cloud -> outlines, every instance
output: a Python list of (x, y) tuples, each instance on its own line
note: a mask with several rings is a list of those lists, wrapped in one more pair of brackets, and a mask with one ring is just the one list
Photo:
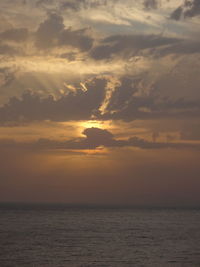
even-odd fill
[(16, 148), (18, 147), (22, 149), (40, 149), (44, 150), (49, 149), (53, 149), (58, 150), (62, 149), (69, 150), (92, 150), (96, 149), (100, 147), (113, 148), (132, 147), (149, 150), (150, 149), (196, 149), (200, 150), (200, 144), (178, 143), (148, 141), (140, 138), (136, 136), (131, 137), (125, 140), (119, 139), (115, 139), (114, 135), (106, 129), (102, 129), (94, 127), (85, 129), (82, 134), (86, 137), (82, 137), (65, 141), (52, 140), (43, 138), (33, 142), (22, 143), (7, 139), (0, 140), (0, 147), (5, 148)]
[(130, 121), (138, 119), (151, 119), (172, 118), (177, 118), (175, 119), (198, 117), (200, 113), (200, 107), (199, 100), (194, 100), (188, 101), (190, 100), (181, 99), (171, 100), (166, 98), (151, 96), (133, 96), (128, 103), (124, 103), (124, 107), (119, 110), (113, 111), (111, 110), (103, 115), (103, 119), (108, 119), (119, 120)]
[(86, 51), (90, 49), (92, 47), (93, 43), (93, 38), (86, 33), (86, 29), (73, 30), (70, 28), (65, 29), (64, 20), (63, 22), (63, 17), (57, 14), (53, 13), (54, 14), (50, 14), (46, 20), (40, 24), (36, 32), (36, 46), (41, 49), (47, 49), (59, 46), (68, 46), (80, 49), (81, 50)]
[(68, 60), (69, 61), (75, 61), (76, 59), (76, 53), (70, 52), (66, 53), (64, 53), (60, 55), (60, 58), (63, 58)]
[(180, 134), (180, 138), (183, 140), (192, 140), (196, 141), (197, 139), (199, 142), (200, 138), (200, 124), (198, 123), (190, 123), (186, 125), (185, 126), (183, 129)]
[(141, 78), (140, 77), (136, 78), (134, 78), (123, 76), (120, 80), (120, 84), (115, 86), (115, 90), (113, 90), (113, 92), (109, 102), (106, 110), (112, 113), (115, 111), (124, 109), (124, 107), (128, 105), (129, 102), (132, 98), (134, 94), (138, 92), (139, 88), (139, 83), (141, 80)]
[(30, 91), (25, 92), (20, 98), (14, 97), (10, 98), (9, 102), (2, 107), (0, 107), (0, 123), (4, 124), (3, 123), (15, 121), (20, 121), (49, 120), (56, 121), (79, 120), (85, 120), (90, 119), (92, 115), (99, 109), (105, 97), (105, 91), (107, 80), (103, 78), (93, 78), (85, 83), (84, 88), (77, 88), (76, 92), (69, 92), (63, 95), (59, 98), (55, 99), (50, 95), (46, 97), (41, 97), (37, 94)]
[[(101, 113), (99, 118), (103, 120), (116, 120), (131, 121), (139, 119), (140, 120), (144, 120), (174, 118), (178, 119), (185, 118), (198, 118), (200, 111), (200, 105), (199, 98), (195, 92), (196, 97), (192, 96), (188, 99), (187, 96), (185, 98), (180, 96), (179, 94), (173, 97), (171, 91), (169, 95), (167, 92), (161, 92), (163, 84), (155, 81), (155, 82), (152, 88), (149, 87), (149, 82), (144, 82), (144, 76), (142, 75), (138, 76), (134, 77), (125, 76), (120, 79), (118, 84), (116, 84), (113, 90), (106, 108), (103, 113)], [(191, 86), (191, 82), (189, 82), (187, 86)], [(164, 90), (168, 89), (166, 85)], [(177, 86), (182, 86), (182, 84), (178, 85), (177, 82)], [(183, 83), (186, 83), (185, 79)]]
[(176, 43), (166, 47), (161, 47), (160, 49), (154, 50), (151, 51), (154, 56), (159, 57), (170, 55), (184, 55), (191, 54), (200, 53), (200, 41), (198, 40), (192, 41), (194, 40), (180, 40), (180, 42)]
[(102, 6), (106, 6), (109, 4), (107, 3), (113, 2), (117, 3), (119, 1), (117, 0), (98, 0), (66, 0), (63, 2), (61, 2), (61, 9), (66, 9), (74, 11), (78, 11), (82, 9), (88, 9), (97, 8)]
[(64, 1), (61, 6), (62, 9), (66, 9), (70, 10), (77, 11), (86, 6), (87, 1), (85, 0), (78, 0), (72, 1), (66, 0), (68, 1)]
[(180, 20), (181, 17), (183, 12), (183, 8), (182, 7), (179, 7), (175, 10), (174, 10), (170, 17), (171, 19), (176, 20)]
[(158, 8), (158, 4), (157, 0), (145, 0), (143, 3), (144, 7), (147, 9), (157, 9)]
[(1, 33), (0, 34), (0, 39), (9, 41), (22, 42), (26, 41), (28, 37), (28, 29), (24, 28), (13, 28), (15, 29), (10, 29)]
[[(9, 29), (0, 33), (0, 54), (3, 55), (14, 56), (23, 55), (24, 53), (24, 43), (28, 40), (29, 34), (29, 33), (28, 29), (24, 28), (12, 28), (14, 29)], [(2, 63), (4, 61), (3, 59)]]
[[(150, 90), (147, 95), (140, 93), (141, 83), (142, 78), (138, 77), (132, 78), (124, 76), (115, 84), (109, 85), (112, 81), (107, 77), (96, 77), (88, 80), (83, 84), (71, 91), (69, 87), (68, 91), (55, 99), (52, 95), (44, 96), (27, 90), (20, 98), (15, 97), (11, 97), (9, 101), (4, 106), (0, 107), (0, 123), (3, 125), (12, 122), (27, 122), (48, 120), (55, 121), (88, 120), (94, 118), (102, 120), (115, 120), (132, 121), (138, 119), (144, 120), (168, 118), (177, 118), (175, 119), (198, 117), (200, 113), (200, 104), (198, 98), (189, 100), (182, 98), (178, 98), (174, 99), (157, 95), (154, 91), (150, 92)], [(108, 89), (110, 85), (112, 89)]]
[(60, 34), (61, 34), (65, 27), (63, 22), (63, 18), (60, 16), (56, 14), (50, 14), (46, 20), (40, 24), (36, 32), (36, 45), (38, 48), (45, 49), (52, 47), (57, 45)]
[(12, 56), (19, 55), (23, 52), (19, 50), (21, 49), (18, 49), (10, 45), (3, 44), (1, 45), (0, 43), (0, 54), (3, 55), (7, 55)]
[(81, 50), (86, 51), (91, 49), (93, 44), (93, 39), (89, 36), (85, 35), (86, 29), (84, 29), (73, 31), (71, 29), (67, 29), (63, 31), (60, 37), (59, 44), (60, 45), (65, 46), (65, 45), (78, 48)]
[(145, 53), (145, 57), (152, 57), (156, 58), (171, 55), (185, 55), (189, 54), (200, 53), (200, 42), (198, 39), (194, 40), (170, 37), (165, 37), (161, 35), (117, 35), (113, 36), (110, 36), (101, 41), (101, 43), (95, 47), (90, 51), (90, 55), (93, 59), (98, 60), (109, 60), (115, 58), (120, 58), (125, 59), (133, 57)]
[(10, 70), (9, 68), (0, 68), (0, 89), (2, 86), (6, 86), (10, 84), (15, 78), (15, 72)]
[(108, 59), (112, 57), (113, 56), (118, 56), (120, 55), (124, 57), (128, 57), (133, 56), (137, 54), (141, 51), (146, 49), (159, 48), (167, 45), (171, 45), (180, 42), (180, 39), (167, 37), (164, 37), (160, 35), (144, 35), (140, 34), (142, 35), (118, 35), (110, 36), (106, 38), (101, 41), (102, 44), (99, 45), (93, 48), (90, 54), (93, 59), (97, 60)]
[(178, 7), (179, 8), (175, 9), (171, 15), (171, 19), (177, 20), (181, 20), (179, 19), (184, 18), (198, 16), (200, 15), (200, 1), (198, 0), (185, 0), (183, 5)]

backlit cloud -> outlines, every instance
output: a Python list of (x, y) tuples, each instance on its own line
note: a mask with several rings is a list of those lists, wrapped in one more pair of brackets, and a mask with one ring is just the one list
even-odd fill
[(200, 2), (197, 0), (185, 0), (183, 4), (176, 9), (174, 11), (171, 15), (171, 18), (175, 20), (181, 20), (179, 19), (184, 18), (198, 16), (200, 15)]
[[(36, 201), (37, 191), (43, 201), (60, 200), (61, 191), (63, 200), (71, 203), (75, 200), (103, 201), (107, 191), (107, 203), (128, 197), (124, 202), (139, 203), (142, 196), (148, 204), (162, 195), (162, 201), (170, 202), (172, 193), (163, 196), (171, 178), (174, 203), (182, 202), (196, 204), (194, 195), (199, 201), (199, 188), (200, 108), (200, 40), (199, 36), (200, 12), (199, 0), (62, 0), (0, 0), (0, 176), (0, 201), (22, 199)], [(37, 184), (38, 188), (34, 192), (32, 184)], [(59, 190), (54, 190), (58, 182), (60, 185)], [(151, 192), (151, 197), (147, 198), (149, 187)], [(19, 186), (25, 190), (17, 193)], [(117, 186), (113, 196), (113, 185)], [(186, 190), (188, 198), (184, 200)], [(52, 198), (51, 193), (57, 195)]]

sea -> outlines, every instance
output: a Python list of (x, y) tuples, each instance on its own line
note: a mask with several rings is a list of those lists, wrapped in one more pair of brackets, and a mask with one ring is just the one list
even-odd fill
[(0, 204), (0, 267), (5, 267), (24, 266), (31, 267), (39, 266), (43, 267), (48, 266), (87, 267), (91, 266), (106, 267), (146, 266), (159, 267), (171, 266), (176, 267), (186, 267), (200, 266), (200, 209), (196, 208), (163, 208), (109, 207), (83, 206), (28, 204), (5, 204)]

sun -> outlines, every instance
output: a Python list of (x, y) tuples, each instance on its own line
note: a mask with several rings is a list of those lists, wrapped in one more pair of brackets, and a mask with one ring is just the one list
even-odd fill
[(81, 129), (82, 128), (90, 128), (94, 127), (97, 128), (101, 128), (105, 125), (104, 124), (102, 121), (90, 120), (88, 121), (84, 121), (80, 122)]

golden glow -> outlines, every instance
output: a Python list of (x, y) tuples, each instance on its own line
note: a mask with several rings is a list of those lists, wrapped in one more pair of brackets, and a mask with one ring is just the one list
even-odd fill
[(89, 155), (96, 156), (94, 155), (100, 156), (104, 156), (108, 154), (109, 150), (106, 148), (102, 146), (99, 147), (94, 149), (92, 149), (78, 150), (74, 150), (75, 153), (83, 153), (80, 155), (84, 155), (91, 156)]
[(102, 128), (104, 127), (104, 123), (100, 121), (92, 120), (87, 121), (80, 122), (80, 124), (79, 124), (81, 128), (91, 128), (93, 127), (98, 128)]

